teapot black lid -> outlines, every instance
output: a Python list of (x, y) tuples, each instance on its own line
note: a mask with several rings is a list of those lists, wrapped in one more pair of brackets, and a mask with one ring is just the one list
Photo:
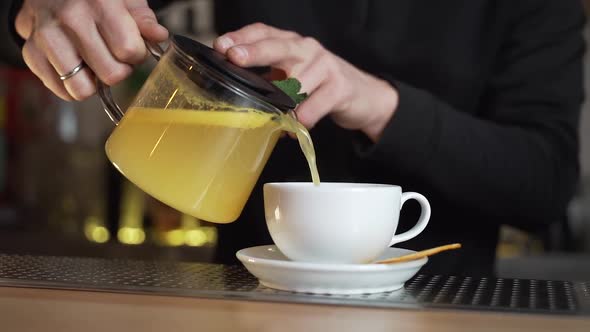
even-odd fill
[(173, 35), (171, 40), (177, 48), (195, 61), (203, 64), (218, 73), (222, 79), (259, 99), (271, 104), (283, 111), (293, 110), (297, 104), (286, 94), (279, 88), (250, 69), (240, 67), (230, 62), (225, 56), (211, 48), (195, 40), (179, 35)]

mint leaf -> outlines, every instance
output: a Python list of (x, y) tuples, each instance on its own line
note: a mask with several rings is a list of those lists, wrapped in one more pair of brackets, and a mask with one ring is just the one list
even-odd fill
[(301, 88), (302, 86), (300, 82), (295, 78), (286, 78), (288, 79), (277, 81), (272, 81), (273, 84), (279, 88), (292, 99), (297, 104), (299, 104), (308, 97), (307, 93), (300, 93)]

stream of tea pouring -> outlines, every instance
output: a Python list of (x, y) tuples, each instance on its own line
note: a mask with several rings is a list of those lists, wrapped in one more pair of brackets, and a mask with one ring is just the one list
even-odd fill
[(295, 111), (289, 111), (288, 113), (281, 116), (280, 120), (282, 125), (282, 129), (295, 134), (296, 136), (302, 151), (307, 161), (310, 171), (313, 183), (317, 186), (320, 184), (320, 179), (317, 167), (315, 151), (311, 137), (308, 130), (297, 120)]

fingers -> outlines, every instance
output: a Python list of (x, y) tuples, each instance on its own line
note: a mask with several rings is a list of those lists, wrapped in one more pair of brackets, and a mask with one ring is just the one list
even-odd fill
[(316, 39), (308, 37), (302, 37), (295, 33), (281, 30), (261, 24), (253, 24), (222, 36), (214, 42), (214, 48), (221, 52), (225, 53), (229, 60), (242, 67), (267, 66), (284, 71), (287, 77), (296, 77), (302, 84), (302, 92), (306, 92), (311, 96), (297, 108), (298, 118), (302, 124), (309, 128), (313, 127), (322, 117), (334, 110), (341, 95), (333, 90), (334, 85), (330, 80), (331, 73), (335, 72), (336, 60)]
[(318, 121), (329, 113), (336, 106), (334, 102), (337, 98), (338, 92), (331, 88), (329, 83), (321, 86), (297, 107), (296, 111), (299, 122), (307, 128), (310, 129), (314, 127)]
[(83, 5), (72, 6), (61, 10), (59, 19), (66, 34), (73, 42), (80, 55), (99, 79), (108, 85), (114, 85), (118, 83), (128, 76), (132, 70), (131, 66), (116, 59), (107, 46), (87, 8)]
[[(69, 72), (83, 61), (78, 53), (75, 46), (70, 40), (68, 36), (56, 25), (48, 25), (37, 31), (33, 35), (31, 39), (43, 52), (54, 69), (52, 73), (45, 73), (54, 78)], [(96, 90), (93, 74), (87, 69), (83, 69), (75, 75), (68, 79), (63, 81), (63, 85), (71, 97), (76, 100), (83, 100), (93, 95)], [(45, 80), (49, 80), (49, 77), (44, 77)]]
[(219, 37), (214, 43), (214, 48), (218, 51), (225, 54), (230, 61), (242, 67), (267, 66), (281, 70), (289, 77), (296, 77), (302, 84), (302, 92), (307, 92), (310, 96), (298, 106), (296, 111), (299, 120), (306, 128), (312, 128), (322, 118), (329, 114), (345, 119), (340, 121), (346, 127), (355, 128), (355, 120), (349, 123), (346, 114), (353, 103), (351, 99), (353, 95), (352, 84), (347, 77), (358, 75), (355, 70), (349, 70), (338, 57), (328, 51), (314, 38), (302, 37), (295, 33), (278, 29), (257, 23)]
[(164, 42), (168, 37), (169, 33), (167, 29), (158, 23), (155, 13), (148, 7), (145, 0), (137, 0), (133, 1), (128, 1), (127, 7), (131, 16), (134, 20), (142, 36), (148, 40), (155, 42)]
[(299, 121), (307, 128), (312, 128), (322, 118), (330, 114), (335, 121), (338, 118), (344, 118), (338, 121), (340, 126), (350, 129), (359, 125), (364, 119), (360, 119), (347, 120), (351, 108), (357, 107), (353, 99), (355, 89), (352, 82), (344, 75), (342, 67), (337, 58), (333, 57), (322, 61), (318, 60), (319, 64), (314, 68), (323, 68), (325, 72), (319, 74), (323, 79), (318, 87), (298, 106), (296, 110)]
[[(388, 122), (398, 100), (391, 86), (383, 89), (377, 79), (363, 72), (324, 48), (319, 42), (312, 38), (299, 36), (295, 33), (281, 30), (261, 24), (253, 24), (236, 31), (228, 33), (218, 38), (214, 43), (214, 48), (227, 56), (230, 61), (242, 67), (269, 67), (282, 70), (287, 76), (297, 78), (302, 83), (302, 91), (308, 93), (309, 97), (295, 109), (300, 122), (307, 128), (311, 128), (322, 118), (329, 114), (339, 126), (348, 129), (362, 129), (371, 139), (378, 136), (381, 129), (373, 130), (375, 123), (382, 124)], [(387, 99), (381, 96), (388, 95)]]
[(276, 38), (274, 39), (266, 39), (250, 44), (243, 44), (231, 48), (227, 51), (227, 55), (230, 60), (238, 65), (245, 67), (258, 66), (265, 66), (269, 65), (279, 67), (279, 65), (303, 60), (305, 55), (302, 49), (298, 47), (298, 43), (292, 40)]
[(226, 53), (229, 60), (242, 67), (263, 66), (270, 66), (283, 70), (288, 77), (295, 77), (299, 79), (303, 86), (303, 91), (311, 92), (318, 86), (322, 79), (321, 76), (325, 71), (321, 64), (325, 59), (327, 53), (319, 43), (311, 38), (285, 39), (275, 38), (273, 39), (266, 39), (249, 44), (244, 44), (230, 48)]
[(326, 73), (322, 66), (322, 62), (329, 58), (329, 54), (316, 39), (309, 37), (302, 37), (295, 32), (282, 30), (260, 23), (255, 23), (225, 34), (215, 40), (213, 45), (216, 50), (225, 54), (233, 62), (243, 67), (262, 66), (271, 66), (274, 70), (279, 69), (288, 76), (295, 77), (301, 81), (303, 86), (302, 91), (309, 92), (315, 90), (322, 80), (322, 74)]
[(329, 75), (329, 70), (330, 68), (328, 56), (321, 54), (309, 64), (299, 72), (293, 73), (292, 77), (296, 77), (300, 81), (302, 85), (300, 92), (304, 92), (310, 94), (314, 92), (326, 79)]
[(35, 75), (40, 78), (44, 85), (59, 97), (65, 100), (72, 100), (72, 98), (66, 90), (51, 64), (49, 62), (42, 51), (36, 46), (34, 42), (29, 40), (24, 45), (22, 51), (23, 58), (26, 64)]
[(98, 19), (96, 24), (101, 35), (109, 49), (117, 61), (128, 64), (136, 64), (140, 63), (145, 59), (147, 52), (145, 44), (135, 20), (127, 10), (122, 2), (114, 1), (103, 1), (98, 3), (100, 4), (100, 12), (103, 13)]
[(232, 47), (227, 51), (227, 55), (230, 60), (241, 66), (258, 66), (288, 64), (294, 62), (302, 62), (306, 60), (313, 59), (323, 49), (320, 43), (312, 38), (306, 37), (296, 39), (274, 38), (266, 39), (246, 44), (242, 44)]
[(15, 21), (15, 28), (17, 33), (25, 40), (29, 38), (32, 33), (34, 20), (29, 6), (23, 5), (23, 6), (17, 15)]
[(255, 23), (246, 26), (240, 29), (223, 35), (219, 37), (214, 41), (213, 46), (219, 52), (224, 53), (231, 47), (236, 45), (253, 43), (265, 39), (273, 38), (290, 39), (300, 37), (296, 32), (282, 30), (260, 23)]
[[(43, 81), (46, 86), (63, 99), (85, 99), (95, 93), (95, 75), (106, 84), (113, 85), (123, 80), (130, 74), (132, 69), (130, 65), (142, 62), (147, 53), (143, 38), (156, 42), (163, 42), (168, 36), (168, 31), (158, 23), (154, 12), (149, 8), (146, 0), (92, 1), (36, 1), (30, 0), (25, 2), (17, 16), (15, 24), (18, 33), (27, 41), (23, 50), (23, 57), (33, 72)], [(68, 73), (84, 60), (88, 67), (63, 82), (59, 79), (59, 75)]]

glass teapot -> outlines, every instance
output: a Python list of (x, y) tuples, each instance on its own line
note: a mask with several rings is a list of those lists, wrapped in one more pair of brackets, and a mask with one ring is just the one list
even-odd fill
[(98, 81), (98, 94), (108, 115), (117, 124), (107, 141), (105, 147), (108, 158), (123, 175), (147, 193), (166, 204), (182, 212), (210, 222), (227, 223), (235, 221), (240, 214), (263, 168), (281, 133), (281, 117), (295, 108), (294, 101), (274, 85), (251, 71), (231, 64), (223, 55), (196, 41), (182, 36), (171, 36), (169, 47), (164, 53), (158, 45), (148, 44), (148, 48), (158, 63), (124, 114), (115, 103), (107, 86)]

